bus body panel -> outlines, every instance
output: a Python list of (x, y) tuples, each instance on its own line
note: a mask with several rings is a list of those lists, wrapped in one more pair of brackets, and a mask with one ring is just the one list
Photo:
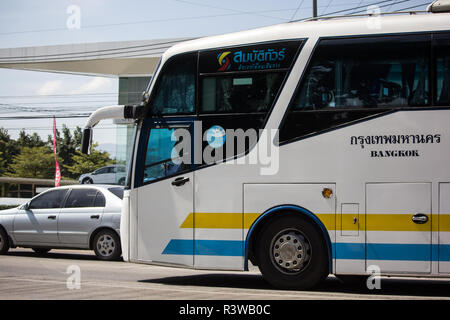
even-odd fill
[[(181, 192), (170, 184), (177, 176), (129, 190), (129, 260), (136, 262), (173, 264), (205, 269), (245, 270), (247, 256), (245, 239), (249, 230), (260, 214), (275, 206), (297, 205), (316, 215), (325, 225), (332, 243), (332, 274), (366, 274), (369, 265), (378, 265), (382, 274), (434, 276), (449, 276), (450, 269), (450, 200), (450, 172), (448, 165), (450, 158), (450, 111), (444, 107), (412, 110), (399, 110), (346, 124), (319, 134), (314, 133), (280, 146), (278, 170), (274, 174), (261, 175), (261, 165), (249, 164), (251, 159), (258, 158), (261, 141), (241, 159), (247, 164), (230, 164), (231, 161), (202, 168), (181, 176), (189, 176), (190, 181)], [(172, 47), (163, 55), (162, 64), (174, 55), (185, 52), (283, 39), (308, 38), (265, 124), (265, 129), (278, 129), (319, 38), (337, 36), (407, 33), (449, 30), (449, 14), (402, 17), (380, 17), (381, 27), (377, 29), (367, 28), (367, 19), (356, 19), (290, 24), (192, 41)], [(415, 214), (425, 214), (429, 219), (423, 225), (411, 221)], [(321, 192), (327, 188), (333, 191), (331, 198), (325, 198)]]

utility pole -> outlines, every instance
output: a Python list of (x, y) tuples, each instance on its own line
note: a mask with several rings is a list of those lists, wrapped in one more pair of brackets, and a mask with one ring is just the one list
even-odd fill
[(313, 18), (317, 18), (317, 0), (313, 0)]

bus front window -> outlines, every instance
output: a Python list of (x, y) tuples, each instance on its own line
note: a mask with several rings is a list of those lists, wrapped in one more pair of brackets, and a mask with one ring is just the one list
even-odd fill
[(147, 145), (144, 170), (144, 183), (163, 178), (167, 176), (172, 176), (180, 172), (185, 170), (185, 164), (177, 164), (178, 160), (174, 162), (172, 151), (177, 142), (176, 139), (173, 139), (174, 128), (153, 128), (150, 132)]
[(161, 115), (192, 114), (195, 110), (195, 86), (197, 57), (195, 53), (177, 56), (170, 60), (164, 65), (156, 84), (155, 91), (150, 100), (151, 110), (152, 114)]

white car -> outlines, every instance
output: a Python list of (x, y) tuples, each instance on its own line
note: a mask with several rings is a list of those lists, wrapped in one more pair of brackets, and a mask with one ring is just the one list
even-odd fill
[(120, 234), (120, 221), (123, 193), (123, 187), (111, 185), (103, 185), (87, 186), (73, 185), (54, 188), (52, 188), (38, 195), (25, 204), (16, 208), (0, 211), (0, 254), (5, 254), (12, 247), (22, 247), (31, 248), (39, 254), (44, 254), (54, 248), (87, 249), (92, 249), (100, 260), (116, 260), (121, 257)]
[(90, 173), (84, 174), (79, 177), (79, 184), (115, 184), (124, 185), (126, 177), (126, 166), (122, 165), (111, 165), (109, 166), (105, 166), (98, 169)]

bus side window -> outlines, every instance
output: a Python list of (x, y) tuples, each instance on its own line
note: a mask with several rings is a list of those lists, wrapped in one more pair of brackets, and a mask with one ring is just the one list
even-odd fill
[(435, 42), (436, 44), (436, 75), (437, 79), (436, 84), (436, 104), (441, 105), (450, 105), (450, 34), (445, 35), (446, 39), (441, 39), (437, 38)]
[(325, 130), (352, 121), (399, 107), (413, 107), (430, 105), (429, 70), (430, 35), (415, 35), (413, 36), (369, 37), (345, 39), (329, 39), (321, 40), (289, 107), (280, 129), (280, 142)]

